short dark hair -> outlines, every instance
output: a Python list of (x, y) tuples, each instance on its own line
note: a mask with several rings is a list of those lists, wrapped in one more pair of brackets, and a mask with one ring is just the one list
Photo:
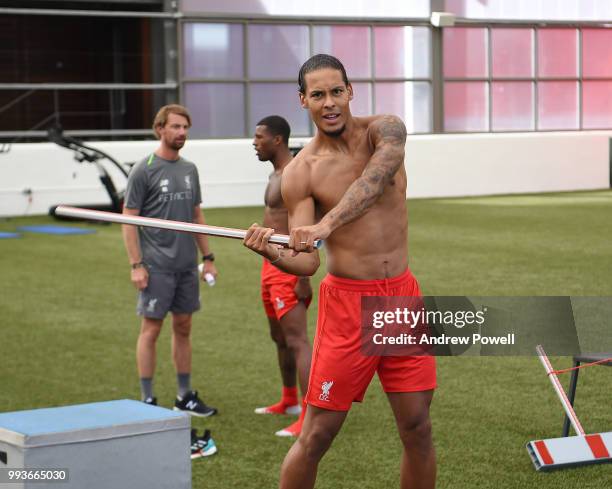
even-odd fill
[(300, 69), (298, 77), (299, 92), (305, 95), (306, 86), (305, 79), (305, 75), (316, 70), (328, 68), (337, 70), (341, 72), (345, 85), (348, 85), (349, 83), (345, 68), (340, 60), (333, 56), (325, 54), (316, 54), (307, 60)]
[(259, 126), (266, 126), (271, 134), (274, 136), (281, 135), (283, 140), (285, 144), (288, 144), (291, 129), (289, 123), (283, 117), (276, 115), (270, 115), (260, 120), (256, 125)]

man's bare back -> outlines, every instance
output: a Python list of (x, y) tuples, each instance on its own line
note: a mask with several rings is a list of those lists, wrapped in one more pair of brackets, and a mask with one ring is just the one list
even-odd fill
[[(406, 173), (402, 164), (376, 202), (360, 217), (334, 230), (325, 240), (328, 271), (336, 276), (358, 279), (379, 279), (397, 276), (407, 268), (407, 244)], [(374, 152), (370, 131), (374, 123), (381, 124), (382, 116), (363, 118), (353, 117), (354, 126), (349, 140), (343, 148), (329, 147), (315, 138), (302, 150), (286, 168), (283, 177), (283, 193), (288, 199), (298, 186), (301, 195), (311, 196), (314, 201), (317, 221), (337, 205), (352, 183), (362, 175)]]

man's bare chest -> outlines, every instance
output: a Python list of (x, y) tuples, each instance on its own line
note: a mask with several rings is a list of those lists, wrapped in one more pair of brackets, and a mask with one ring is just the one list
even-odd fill
[(369, 160), (369, 155), (357, 153), (347, 155), (343, 154), (332, 158), (322, 158), (313, 168), (311, 184), (312, 182), (313, 195), (319, 206), (325, 209), (329, 209), (335, 206), (340, 200), (349, 187), (361, 176)]
[(270, 208), (280, 208), (284, 206), (282, 198), (281, 189), (281, 175), (273, 174), (270, 178), (268, 184), (266, 188), (264, 199), (266, 206)]

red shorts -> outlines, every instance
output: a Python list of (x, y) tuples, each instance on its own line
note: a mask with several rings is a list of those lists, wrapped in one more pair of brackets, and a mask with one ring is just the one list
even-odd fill
[(436, 388), (436, 375), (435, 358), (431, 356), (365, 356), (361, 350), (361, 296), (421, 296), (418, 283), (408, 269), (401, 275), (387, 280), (356, 280), (341, 278), (328, 274), (321, 283), (320, 288), (318, 317), (306, 403), (329, 410), (348, 411), (353, 402), (361, 402), (375, 372), (377, 372), (385, 392), (413, 392), (430, 390)]
[[(261, 293), (266, 315), (271, 318), (279, 320), (287, 313), (294, 308), (299, 301), (294, 291), (298, 278), (297, 276), (283, 272), (273, 265), (267, 260), (264, 259), (261, 272)], [(310, 299), (305, 304), (309, 307)]]

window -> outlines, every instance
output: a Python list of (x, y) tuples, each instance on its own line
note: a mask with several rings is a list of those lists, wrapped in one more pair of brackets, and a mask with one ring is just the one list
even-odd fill
[(444, 87), (444, 114), (445, 130), (452, 132), (460, 132), (464, 131), (473, 132), (480, 132), (489, 130), (488, 121), (488, 87), (486, 83), (482, 82), (447, 82)]
[(236, 59), (242, 61), (243, 53), (243, 33), (242, 26), (238, 24), (213, 24), (189, 23), (185, 25), (183, 45), (184, 61), (183, 73), (186, 78), (222, 78), (241, 79), (244, 75), (244, 66), (242, 62), (236, 63)]
[(443, 42), (444, 130), (450, 132), (557, 130), (598, 129), (612, 128), (612, 30), (600, 28), (540, 27), (492, 27), (460, 27), (443, 29)]
[(583, 76), (590, 78), (612, 77), (612, 30), (608, 29), (583, 29), (583, 48), (582, 52), (583, 60)]
[(583, 128), (588, 129), (599, 129), (612, 127), (612, 81), (585, 81), (583, 84)]
[(528, 28), (491, 28), (492, 76), (495, 78), (526, 77), (533, 77), (533, 30)]
[(488, 31), (484, 28), (460, 28), (444, 29), (443, 34), (443, 73), (445, 78), (479, 78), (488, 76)]
[(476, 132), (489, 130), (488, 117), (488, 85), (480, 81), (466, 81), (471, 78), (480, 80), (488, 77), (488, 30), (484, 28), (468, 28), (459, 27), (443, 30), (443, 76), (447, 81), (444, 85), (444, 130), (452, 132)]
[(430, 113), (431, 99), (430, 86), (428, 83), (416, 82), (378, 82), (375, 87), (375, 96), (377, 113), (384, 113), (396, 115), (400, 117), (404, 120), (408, 132), (413, 133), (431, 132), (431, 124)]
[(305, 135), (309, 134), (309, 120), (307, 112), (299, 106), (299, 97), (296, 83), (251, 83), (250, 88), (249, 102), (250, 112), (249, 127), (253, 131), (258, 121), (269, 115), (279, 115), (288, 120), (293, 135)]
[(538, 73), (539, 77), (576, 77), (578, 65), (577, 57), (578, 51), (578, 33), (576, 29), (558, 28), (543, 28), (538, 30)]
[(375, 69), (375, 77), (380, 78), (429, 78), (431, 70), (430, 62), (431, 56), (430, 49), (431, 43), (429, 29), (424, 27), (374, 27)]
[(579, 129), (578, 92), (578, 83), (575, 81), (540, 81), (538, 85), (538, 123), (539, 129), (546, 130), (571, 130)]
[(192, 127), (189, 134), (193, 138), (213, 137), (218, 138), (233, 137), (244, 134), (245, 117), (244, 106), (244, 86), (240, 84), (216, 83), (186, 83), (184, 87), (184, 93), (185, 105), (189, 108), (192, 118)]
[(299, 104), (297, 78), (299, 69), (305, 60), (315, 53), (327, 53), (338, 57), (344, 64), (355, 95), (351, 105), (352, 114), (360, 116), (382, 113), (396, 114), (404, 119), (409, 132), (424, 133), (432, 131), (431, 34), (429, 27), (405, 26), (305, 24), (248, 22), (221, 23), (188, 21), (183, 24), (182, 86), (185, 103), (193, 113), (192, 136), (201, 138), (220, 137), (250, 137), (258, 120), (268, 115), (277, 114), (286, 118), (292, 127), (292, 136), (308, 136), (314, 133), (308, 114)]
[(307, 26), (296, 25), (254, 24), (248, 26), (248, 69), (249, 77), (253, 79), (269, 79), (284, 78), (297, 79), (297, 74), (301, 65), (309, 58), (309, 34)]
[(313, 53), (321, 53), (333, 55), (342, 61), (348, 74), (353, 78), (369, 78), (371, 74), (370, 29), (368, 26), (347, 26), (313, 26)]
[(525, 131), (534, 129), (534, 94), (532, 82), (513, 82), (493, 82), (491, 90), (491, 116), (492, 131)]
[(354, 98), (351, 102), (351, 111), (354, 116), (368, 116), (373, 114), (372, 99), (372, 84), (363, 82), (352, 82)]

